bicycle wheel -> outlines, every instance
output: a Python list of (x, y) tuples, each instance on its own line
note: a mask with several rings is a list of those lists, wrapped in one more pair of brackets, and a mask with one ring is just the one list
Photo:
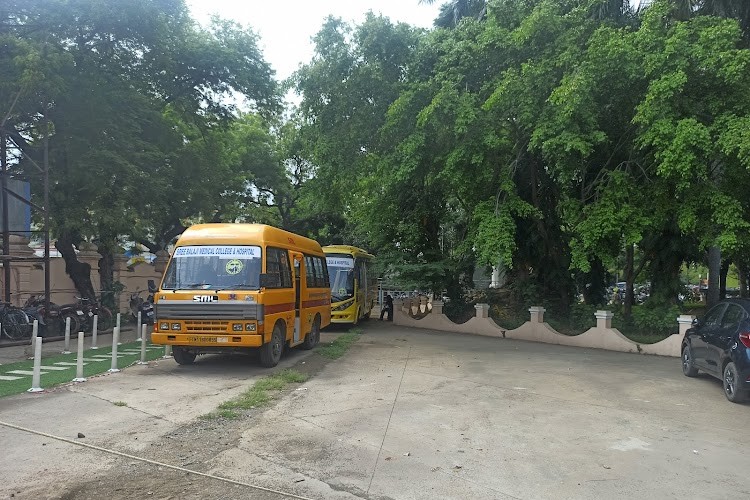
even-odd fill
[(2, 329), (5, 336), (13, 340), (19, 340), (30, 337), (32, 333), (33, 327), (26, 313), (19, 309), (8, 309), (3, 316), (2, 325)]
[(97, 327), (98, 331), (103, 332), (107, 332), (113, 328), (114, 324), (113, 315), (111, 311), (107, 308), (102, 306), (103, 307), (99, 307), (98, 314), (98, 323)]

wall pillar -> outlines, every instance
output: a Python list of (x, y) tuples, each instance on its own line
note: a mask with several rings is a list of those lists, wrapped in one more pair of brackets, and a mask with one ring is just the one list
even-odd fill
[[(14, 304), (19, 306), (23, 304), (30, 294), (39, 291), (34, 290), (32, 275), (35, 263), (34, 261), (17, 260), (10, 263), (11, 271), (11, 300)], [(11, 257), (17, 257), (26, 258), (34, 256), (34, 252), (28, 245), (30, 240), (22, 236), (16, 235), (10, 235), (9, 250)]]
[(78, 254), (77, 255), (79, 261), (89, 264), (92, 273), (90, 273), (92, 285), (96, 294), (99, 294), (101, 283), (99, 272), (99, 261), (101, 257), (95, 244), (87, 242), (85, 242), (80, 245)]
[(476, 310), (476, 317), (479, 318), (488, 318), (489, 316), (489, 304), (479, 303), (474, 306)]
[(530, 318), (530, 323), (544, 323), (544, 314), (547, 310), (543, 307), (539, 306), (533, 306), (529, 308)]
[(444, 302), (441, 300), (433, 300), (432, 303), (432, 313), (435, 314), (443, 314), (443, 310)]
[(156, 257), (154, 261), (154, 268), (157, 273), (162, 273), (165, 271), (167, 264), (169, 260), (169, 255), (167, 251), (163, 250), (156, 251)]
[(594, 313), (597, 323), (597, 328), (604, 329), (612, 329), (612, 319), (615, 314), (609, 311), (599, 310)]

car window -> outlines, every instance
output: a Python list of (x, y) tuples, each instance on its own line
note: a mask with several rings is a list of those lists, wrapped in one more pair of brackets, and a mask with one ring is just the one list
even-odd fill
[(721, 317), (724, 310), (727, 304), (718, 304), (708, 311), (708, 312), (704, 317), (702, 323), (706, 326), (719, 326)]
[(742, 308), (734, 304), (729, 304), (722, 318), (721, 325), (722, 328), (729, 328), (737, 326), (744, 316), (744, 312)]

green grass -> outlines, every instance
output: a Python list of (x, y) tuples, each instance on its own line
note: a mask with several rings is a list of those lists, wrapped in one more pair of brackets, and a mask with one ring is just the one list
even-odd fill
[[(71, 382), (76, 375), (76, 366), (71, 366), (66, 370), (48, 372), (41, 375), (40, 384), (42, 388), (48, 389), (58, 385)], [(12, 381), (0, 380), (0, 397), (23, 393), (27, 391), (32, 386), (32, 377), (28, 375)], [(121, 354), (124, 349), (140, 349), (140, 342), (133, 342), (118, 346), (118, 368), (122, 369), (140, 360), (140, 354)], [(96, 362), (87, 362), (84, 366), (84, 377), (90, 377), (107, 371), (111, 366), (111, 358)], [(7, 373), (11, 371), (18, 370), (33, 371), (33, 359), (9, 364), (0, 365), (0, 375), (20, 376)], [(70, 354), (61, 354), (42, 358), (42, 366), (55, 366), (54, 362), (61, 362), (76, 363), (76, 353)], [(89, 357), (100, 354), (105, 355), (111, 354), (111, 346), (94, 350), (88, 349), (84, 351), (84, 357)], [(163, 349), (151, 349), (146, 351), (146, 360), (153, 360), (163, 356)]]
[(270, 391), (282, 391), (288, 384), (305, 382), (308, 378), (308, 376), (294, 370), (286, 369), (276, 374), (260, 379), (249, 389), (237, 397), (233, 399), (220, 404), (217, 410), (208, 414), (199, 417), (204, 420), (214, 420), (219, 418), (228, 419), (236, 418), (240, 415), (240, 411), (256, 408), (268, 405), (273, 400), (273, 395)]
[(352, 344), (357, 341), (360, 333), (360, 329), (352, 329), (347, 333), (340, 336), (330, 343), (326, 344), (322, 344), (315, 349), (320, 355), (330, 359), (338, 359), (344, 355)]
[(113, 403), (115, 406), (124, 407), (128, 406), (128, 404), (126, 402), (122, 401), (117, 401)]

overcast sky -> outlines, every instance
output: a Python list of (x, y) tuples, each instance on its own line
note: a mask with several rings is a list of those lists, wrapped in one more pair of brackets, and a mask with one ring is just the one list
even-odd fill
[(246, 26), (250, 26), (260, 37), (260, 45), (266, 59), (276, 72), (277, 79), (281, 80), (291, 75), (301, 63), (306, 63), (311, 59), (313, 51), (311, 39), (320, 29), (324, 19), (330, 14), (352, 23), (358, 23), (363, 20), (366, 12), (370, 10), (390, 18), (394, 22), (399, 21), (422, 27), (430, 27), (439, 10), (440, 0), (431, 5), (420, 4), (418, 0), (289, 0), (274, 2), (255, 0), (187, 0), (192, 16), (201, 23), (206, 23), (214, 12), (223, 18), (234, 20)]

